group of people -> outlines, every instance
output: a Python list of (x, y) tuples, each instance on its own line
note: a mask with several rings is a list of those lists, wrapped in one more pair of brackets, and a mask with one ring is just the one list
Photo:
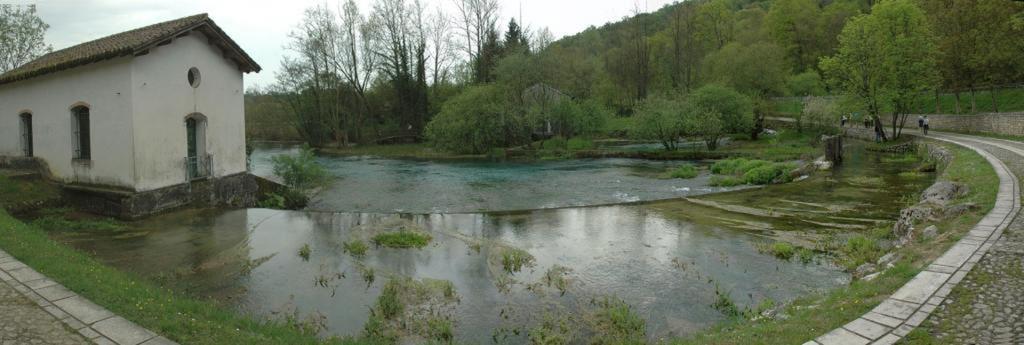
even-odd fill
[[(918, 128), (922, 131), (923, 135), (928, 135), (929, 127), (929, 121), (928, 116), (924, 115), (925, 116), (918, 116)], [(841, 118), (841, 127), (846, 127), (846, 125), (853, 117), (844, 114)], [(864, 122), (865, 128), (870, 128), (870, 122), (866, 117)]]

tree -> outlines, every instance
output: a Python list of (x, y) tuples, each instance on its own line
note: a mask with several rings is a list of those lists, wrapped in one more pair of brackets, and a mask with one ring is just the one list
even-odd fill
[(44, 42), (45, 33), (49, 26), (38, 17), (35, 5), (19, 6), (8, 4), (0, 4), (0, 73), (11, 70), (37, 58), (51, 51), (52, 47)]
[[(453, 0), (459, 13), (461, 21), (459, 26), (464, 44), (462, 48), (466, 53), (466, 61), (473, 63), (478, 60), (486, 45), (497, 42), (496, 32), (497, 22), (500, 15), (500, 6), (497, 0)], [(477, 74), (479, 70), (475, 68), (472, 71), (473, 75), (470, 79), (477, 81), (487, 79)]]
[(728, 86), (753, 97), (766, 97), (781, 96), (785, 91), (785, 85), (789, 70), (785, 58), (785, 51), (775, 44), (768, 42), (757, 42), (750, 45), (744, 45), (738, 42), (728, 44), (722, 49), (707, 56), (705, 64), (705, 76), (708, 81)]
[(765, 24), (774, 40), (787, 51), (789, 57), (796, 65), (796, 69), (800, 71), (815, 67), (821, 52), (820, 45), (822, 39), (820, 30), (821, 24), (821, 11), (816, 0), (774, 0), (765, 19)]
[(728, 87), (714, 84), (709, 84), (694, 91), (688, 97), (688, 102), (704, 113), (717, 114), (721, 121), (721, 128), (726, 133), (749, 133), (754, 128), (753, 105), (748, 97)]
[(505, 33), (504, 42), (504, 49), (506, 54), (512, 54), (521, 53), (526, 54), (530, 53), (529, 41), (519, 24), (518, 24), (514, 18), (509, 21), (508, 28)]
[(701, 37), (708, 42), (716, 49), (720, 49), (733, 39), (734, 14), (727, 0), (710, 0), (700, 5), (697, 10), (699, 32)]
[[(374, 27), (368, 23), (353, 0), (349, 0), (344, 3), (340, 16), (339, 33), (336, 46), (340, 50), (334, 53), (332, 60), (345, 83), (354, 91), (354, 103), (347, 117), (343, 115), (341, 126), (358, 137), (361, 129), (370, 116), (370, 111), (367, 96), (368, 90), (373, 80), (377, 66), (377, 54), (373, 51)], [(344, 142), (348, 141), (349, 136), (345, 135)]]
[(424, 29), (424, 9), (418, 0), (413, 0), (410, 4), (405, 0), (378, 0), (372, 11), (371, 20), (377, 31), (375, 47), (375, 51), (380, 60), (380, 72), (388, 79), (395, 100), (392, 111), (394, 118), (402, 130), (410, 129), (417, 133), (421, 132), (427, 120), (428, 104), (426, 78), (426, 55), (427, 41)]
[(454, 152), (475, 154), (484, 153), (494, 148), (506, 147), (526, 143), (529, 139), (529, 128), (523, 116), (512, 112), (506, 97), (507, 93), (498, 86), (491, 84), (470, 87), (444, 104), (440, 113), (427, 125), (426, 136), (437, 147)]
[(891, 112), (891, 126), (895, 136), (899, 137), (910, 111), (914, 100), (920, 93), (937, 85), (936, 52), (933, 35), (927, 23), (924, 12), (909, 0), (890, 0), (874, 5), (871, 14), (857, 16), (848, 23), (839, 38), (840, 46), (836, 55), (823, 59), (821, 65), (830, 83), (859, 101), (876, 122), (876, 132), (882, 127), (879, 118), (884, 111)]
[(427, 33), (431, 50), (430, 57), (432, 61), (431, 72), (432, 85), (436, 87), (440, 84), (449, 82), (451, 66), (455, 58), (453, 48), (455, 42), (451, 39), (452, 31), (452, 21), (444, 12), (439, 9), (431, 16)]
[(678, 139), (685, 133), (685, 126), (683, 116), (683, 103), (676, 99), (658, 95), (649, 98), (640, 103), (636, 112), (632, 127), (629, 131), (630, 135), (636, 139), (657, 141), (662, 144), (665, 150), (673, 151), (678, 149)]

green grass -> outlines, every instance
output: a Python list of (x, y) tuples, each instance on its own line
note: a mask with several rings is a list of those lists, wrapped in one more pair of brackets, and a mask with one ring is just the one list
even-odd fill
[(592, 322), (595, 333), (590, 343), (595, 344), (645, 344), (646, 332), (646, 321), (641, 317), (626, 303), (620, 299), (612, 297), (604, 297), (593, 301), (597, 308)]
[(516, 248), (508, 248), (502, 247), (501, 260), (504, 271), (508, 273), (513, 273), (521, 271), (523, 267), (532, 266), (535, 261), (534, 257), (531, 254), (524, 250)]
[(364, 241), (358, 239), (354, 239), (356, 240), (348, 241), (343, 243), (343, 250), (348, 253), (356, 257), (361, 257), (365, 255), (368, 250), (368, 247)]
[(748, 136), (737, 137), (732, 143), (718, 150), (720, 153), (736, 157), (744, 157), (750, 159), (764, 160), (778, 162), (802, 159), (812, 159), (825, 153), (822, 149), (813, 144), (815, 138), (809, 130), (802, 133), (789, 129), (780, 129), (775, 136), (760, 136), (758, 140), (750, 140)]
[[(683, 345), (700, 344), (799, 344), (815, 338), (860, 316), (870, 310), (917, 274), (920, 269), (939, 256), (963, 234), (974, 226), (993, 207), (998, 188), (998, 178), (985, 159), (971, 150), (951, 145), (945, 145), (955, 156), (942, 171), (939, 178), (964, 183), (969, 186), (970, 192), (965, 196), (957, 199), (957, 203), (970, 202), (979, 205), (980, 209), (955, 218), (939, 222), (942, 229), (948, 229), (942, 234), (931, 241), (913, 241), (899, 251), (901, 257), (892, 268), (885, 270), (872, 281), (855, 280), (849, 285), (821, 294), (802, 297), (787, 305), (782, 312), (789, 318), (752, 320), (741, 318), (715, 326), (711, 329), (687, 338), (670, 340), (667, 344)], [(886, 228), (869, 231), (837, 246), (836, 251), (844, 265), (850, 267), (863, 262), (875, 261), (883, 252), (877, 248), (877, 239), (892, 235)], [(914, 227), (921, 228), (934, 223), (924, 223)]]
[(751, 160), (741, 157), (717, 161), (711, 168), (712, 173), (723, 175), (713, 177), (711, 183), (714, 186), (729, 186), (743, 184), (766, 185), (777, 181), (788, 182), (789, 178), (789, 172), (797, 167), (790, 163), (777, 163), (761, 160)]
[(396, 232), (388, 232), (375, 235), (372, 239), (375, 245), (391, 248), (421, 248), (427, 245), (432, 240), (432, 236), (428, 234), (416, 231), (405, 230), (401, 230)]
[(304, 261), (309, 261), (311, 253), (311, 249), (309, 245), (310, 244), (305, 244), (299, 249), (298, 254)]
[[(1024, 110), (1024, 88), (1011, 88), (1007, 89), (999, 89), (995, 91), (996, 98), (998, 105), (998, 109), (993, 108), (992, 101), (992, 93), (988, 90), (977, 90), (975, 96), (977, 109), (977, 113), (993, 112), (997, 110), (1000, 112), (1011, 112)], [(914, 110), (921, 113), (932, 114), (936, 112), (935, 95), (930, 93), (921, 95), (917, 100), (917, 106)], [(941, 108), (943, 114), (956, 114), (956, 98), (954, 93), (944, 93), (939, 96)], [(961, 110), (961, 114), (971, 114), (970, 92), (963, 92), (960, 94)]]
[(693, 164), (685, 163), (674, 169), (669, 172), (669, 177), (673, 178), (684, 179), (689, 179), (697, 177), (699, 175), (699, 171)]
[(54, 200), (59, 198), (60, 192), (59, 188), (55, 185), (39, 180), (31, 180), (13, 179), (0, 173), (0, 208), (5, 208), (16, 207), (28, 203), (44, 202), (50, 200)]
[(300, 327), (289, 327), (285, 322), (262, 320), (237, 314), (214, 303), (190, 297), (156, 285), (146, 280), (101, 264), (90, 256), (52, 240), (40, 229), (25, 224), (0, 209), (0, 248), (48, 277), (57, 281), (69, 289), (108, 309), (157, 333), (184, 344), (357, 344), (362, 342), (351, 339), (331, 339), (320, 341), (315, 334), (304, 333)]
[(711, 186), (724, 187), (731, 187), (746, 184), (742, 178), (731, 176), (713, 176), (709, 183)]

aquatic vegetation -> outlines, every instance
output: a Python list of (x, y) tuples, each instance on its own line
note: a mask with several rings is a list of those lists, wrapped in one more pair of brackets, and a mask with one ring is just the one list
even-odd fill
[(926, 176), (924, 173), (917, 171), (909, 171), (907, 172), (902, 172), (898, 174), (899, 177), (904, 178), (910, 179), (915, 178), (922, 178)]
[(359, 239), (355, 239), (355, 240), (343, 242), (343, 250), (348, 253), (356, 257), (361, 257), (365, 255), (368, 249), (368, 247), (365, 242)]
[(458, 302), (458, 297), (455, 292), (454, 286), (450, 281), (425, 279), (417, 280), (407, 277), (393, 277), (386, 282), (374, 306), (371, 310), (371, 315), (364, 327), (364, 334), (368, 339), (379, 340), (390, 340), (385, 343), (393, 343), (403, 334), (415, 334), (433, 341), (448, 343), (454, 339), (454, 325), (451, 313), (453, 304)]
[(362, 265), (357, 265), (357, 269), (359, 272), (362, 279), (367, 283), (367, 287), (371, 286), (375, 280), (375, 271), (373, 268)]
[(783, 182), (789, 182), (789, 172), (796, 168), (794, 165), (786, 163), (773, 163), (769, 164), (761, 165), (746, 171), (743, 175), (744, 182), (748, 184), (763, 185), (775, 182), (776, 180), (780, 180)]
[(542, 281), (549, 287), (554, 287), (558, 289), (563, 296), (566, 293), (569, 281), (567, 276), (571, 269), (567, 267), (559, 265), (554, 265), (546, 271)]
[(532, 267), (535, 261), (534, 257), (529, 253), (524, 250), (516, 248), (510, 248), (504, 247), (500, 249), (501, 251), (501, 261), (504, 272), (511, 273), (519, 272), (525, 266)]
[(669, 172), (669, 176), (672, 178), (687, 179), (693, 178), (698, 176), (699, 172), (697, 168), (691, 164), (685, 163), (674, 169)]
[(716, 176), (712, 178), (711, 183), (714, 186), (721, 186), (725, 187), (746, 184), (764, 185), (778, 181), (789, 182), (789, 172), (796, 168), (792, 163), (777, 163), (761, 160), (750, 160), (743, 158), (735, 158), (717, 161), (711, 168), (712, 172), (719, 175), (723, 175), (722, 177)]
[(725, 315), (731, 317), (738, 317), (742, 315), (742, 312), (732, 299), (728, 291), (723, 291), (717, 283), (715, 283), (715, 289), (716, 301), (710, 306)]
[(907, 154), (891, 155), (887, 155), (882, 157), (882, 161), (888, 163), (912, 163), (920, 161), (920, 157), (915, 153), (905, 153)]
[(395, 232), (388, 232), (375, 235), (372, 239), (375, 245), (393, 248), (421, 248), (427, 245), (432, 240), (432, 236), (426, 233), (418, 231), (402, 229), (402, 230)]
[(590, 301), (597, 308), (589, 320), (595, 334), (590, 341), (591, 344), (643, 344), (646, 339), (646, 321), (636, 313), (629, 304), (616, 297), (604, 297)]
[(305, 244), (299, 249), (298, 254), (304, 261), (309, 261), (309, 260), (311, 253), (311, 249), (309, 245), (310, 244)]
[(813, 262), (815, 257), (815, 254), (813, 250), (806, 248), (800, 247), (797, 251), (797, 257), (800, 262), (806, 264)]
[(847, 183), (857, 186), (866, 187), (882, 187), (885, 183), (883, 179), (879, 177), (872, 177), (868, 176), (858, 175), (846, 179)]
[(727, 175), (732, 175), (737, 173), (737, 169), (739, 165), (747, 163), (748, 160), (745, 158), (736, 158), (730, 159), (720, 160), (714, 163), (711, 168), (712, 173), (716, 174)]
[(546, 312), (540, 324), (529, 331), (528, 336), (529, 343), (533, 345), (564, 345), (571, 344), (576, 338), (575, 328), (571, 316), (562, 315), (556, 316)]

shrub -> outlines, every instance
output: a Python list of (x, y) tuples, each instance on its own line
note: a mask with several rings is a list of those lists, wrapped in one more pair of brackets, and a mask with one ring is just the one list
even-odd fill
[(791, 95), (796, 96), (819, 96), (825, 94), (824, 84), (821, 78), (817, 72), (813, 70), (808, 70), (808, 71), (788, 77), (786, 84), (787, 88)]
[(762, 185), (772, 183), (777, 180), (781, 180), (781, 182), (787, 182), (790, 180), (789, 173), (794, 167), (790, 164), (784, 163), (772, 163), (759, 166), (750, 170), (743, 174), (743, 179), (745, 183), (758, 185)]
[(730, 175), (735, 174), (736, 170), (738, 166), (747, 162), (747, 159), (743, 158), (736, 158), (732, 159), (728, 159), (716, 161), (711, 168), (712, 173), (717, 174), (726, 175)]
[(428, 234), (415, 231), (405, 230), (401, 230), (396, 232), (391, 232), (379, 234), (373, 237), (373, 242), (377, 245), (392, 248), (421, 248), (427, 245), (432, 240), (432, 236)]
[(749, 98), (729, 87), (713, 84), (709, 84), (698, 89), (691, 93), (689, 97), (689, 102), (698, 107), (711, 110), (720, 116), (721, 124), (722, 128), (725, 133), (749, 133), (754, 128), (753, 109), (753, 104)]
[(485, 153), (494, 148), (501, 147), (508, 147), (529, 142), (530, 128), (524, 116), (512, 112), (513, 107), (509, 105), (503, 89), (495, 85), (481, 85), (471, 87), (444, 103), (440, 112), (427, 125), (425, 130), (426, 138), (439, 148), (457, 153), (478, 154)]
[(297, 155), (279, 155), (272, 158), (273, 168), (274, 174), (282, 178), (285, 184), (290, 187), (301, 191), (305, 191), (316, 187), (326, 182), (328, 176), (324, 167), (317, 162), (313, 150), (306, 144)]
[(674, 178), (687, 179), (693, 178), (698, 176), (699, 172), (697, 168), (690, 164), (683, 164), (670, 172), (670, 177)]
[(264, 199), (257, 202), (257, 206), (263, 208), (279, 209), (296, 210), (301, 209), (308, 205), (309, 198), (306, 194), (293, 188), (286, 188), (279, 193), (268, 193)]
[(352, 255), (357, 257), (361, 257), (365, 255), (369, 247), (361, 240), (357, 239), (356, 240), (344, 242), (343, 245), (343, 250), (348, 253)]

